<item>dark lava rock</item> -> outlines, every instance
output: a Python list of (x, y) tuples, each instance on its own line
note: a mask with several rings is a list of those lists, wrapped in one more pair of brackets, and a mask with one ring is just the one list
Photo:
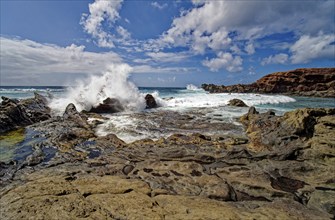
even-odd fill
[(151, 94), (147, 94), (145, 97), (146, 103), (146, 109), (157, 108), (158, 106), (154, 98)]
[(108, 98), (104, 100), (103, 99), (103, 103), (101, 103), (96, 107), (92, 107), (90, 111), (90, 112), (97, 113), (115, 113), (119, 112), (124, 111), (124, 108), (119, 100), (114, 98)]
[(50, 117), (50, 109), (47, 105), (47, 99), (39, 94), (35, 93), (35, 97), (33, 98), (26, 99), (19, 101), (15, 99), (10, 99), (2, 96), (2, 100), (0, 107), (0, 133), (1, 133), (15, 129), (21, 126), (25, 126), (49, 119)]
[(238, 99), (233, 99), (229, 101), (228, 106), (245, 107), (248, 107), (242, 100)]

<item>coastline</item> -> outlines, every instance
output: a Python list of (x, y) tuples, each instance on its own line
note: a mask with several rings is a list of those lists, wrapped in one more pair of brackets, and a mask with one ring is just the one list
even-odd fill
[[(135, 219), (141, 218), (156, 219), (172, 218), (177, 219), (230, 218), (285, 219), (289, 218), (304, 219), (330, 219), (334, 214), (334, 148), (335, 108), (298, 109), (277, 117), (273, 111), (259, 114), (255, 108), (251, 107), (248, 113), (236, 120), (244, 125), (244, 130), (241, 134), (207, 135), (195, 132), (191, 134), (176, 134), (157, 140), (143, 139), (128, 144), (112, 134), (102, 137), (95, 136), (94, 128), (99, 125), (98, 119), (104, 117), (95, 113), (78, 112), (75, 106), (70, 103), (62, 116), (43, 117), (37, 122), (31, 119), (31, 125), (25, 127), (25, 137), (32, 147), (28, 156), (19, 161), (1, 162), (1, 219), (18, 219), (29, 215), (38, 218), (76, 219), (80, 218)], [(179, 113), (168, 117), (171, 123), (189, 121), (191, 127), (199, 126), (199, 122)], [(36, 102), (43, 106), (43, 98), (37, 95), (32, 99), (23, 101), (25, 107), (32, 111), (27, 102), (35, 106)], [(220, 124), (216, 129), (232, 129), (231, 125)], [(38, 108), (38, 110), (48, 114), (48, 108)], [(213, 126), (210, 122), (202, 121), (202, 125)], [(89, 123), (88, 118), (97, 118)]]

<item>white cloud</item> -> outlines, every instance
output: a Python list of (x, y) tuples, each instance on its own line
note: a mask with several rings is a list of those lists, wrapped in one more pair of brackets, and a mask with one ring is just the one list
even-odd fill
[(167, 7), (168, 6), (167, 3), (161, 4), (160, 4), (157, 2), (152, 2), (151, 5), (152, 6), (155, 8), (159, 9), (160, 10), (161, 10)]
[(241, 71), (243, 70), (242, 66), (242, 62), (243, 62), (242, 58), (238, 56), (233, 57), (233, 55), (229, 53), (227, 53), (219, 52), (217, 57), (209, 60), (208, 59), (203, 61), (202, 64), (207, 67), (212, 71), (216, 72), (221, 69), (224, 68), (228, 71), (231, 72), (236, 72)]
[(113, 39), (116, 37), (109, 33), (110, 32), (105, 31), (103, 26), (104, 22), (111, 24), (116, 23), (114, 22), (120, 18), (119, 12), (118, 12), (121, 7), (123, 0), (95, 0), (94, 3), (89, 4), (89, 15), (83, 14), (81, 19), (81, 23), (84, 29), (88, 34), (92, 35), (93, 38), (97, 39), (97, 46), (110, 48), (114, 47)]
[(261, 65), (274, 64), (284, 64), (288, 62), (288, 58), (289, 56), (287, 54), (281, 53), (280, 54), (272, 55), (263, 59), (261, 63)]
[[(281, 34), (292, 33), (297, 37), (304, 35), (315, 36), (318, 32), (322, 31), (327, 34), (335, 28), (333, 20), (335, 3), (331, 0), (321, 1), (238, 1), (223, 0), (219, 1), (191, 0), (195, 7), (189, 10), (181, 12), (180, 16), (174, 19), (169, 29), (163, 33), (159, 39), (152, 43), (156, 45), (147, 48), (152, 48), (187, 47), (195, 54), (205, 54), (208, 50), (223, 54), (230, 53), (233, 55), (242, 54), (242, 50), (251, 55), (255, 53), (255, 45), (262, 47), (259, 41), (265, 37), (280, 33)], [(221, 66), (224, 60), (219, 57), (211, 60), (203, 61), (208, 66)], [(240, 59), (227, 59), (236, 62)]]
[[(74, 75), (82, 76), (84, 74), (98, 74), (104, 71), (107, 65), (111, 63), (119, 63), (123, 61), (118, 55), (112, 52), (102, 53), (86, 52), (84, 46), (78, 46), (73, 44), (67, 47), (61, 47), (50, 44), (43, 44), (28, 40), (11, 39), (2, 37), (0, 39), (1, 46), (0, 50), (1, 72), (1, 83), (5, 84), (16, 81), (16, 84), (24, 84), (26, 80), (32, 79), (36, 79), (43, 84), (48, 84), (50, 80), (59, 74)], [(62, 79), (59, 80), (58, 85), (61, 83)]]
[(245, 46), (245, 50), (249, 56), (250, 55), (251, 55), (255, 53), (255, 49), (253, 43), (250, 43)]
[(150, 57), (153, 60), (157, 62), (178, 62), (183, 61), (189, 57), (190, 56), (189, 54), (185, 52), (175, 53), (157, 52), (149, 52), (145, 54)]
[(182, 67), (156, 67), (148, 65), (139, 65), (135, 66), (132, 66), (133, 70), (133, 73), (146, 73), (165, 74), (182, 74), (196, 72), (200, 71), (196, 68)]
[(304, 35), (300, 37), (300, 39), (293, 44), (290, 49), (292, 53), (291, 59), (292, 63), (296, 64), (297, 63), (305, 63), (311, 60), (319, 58), (324, 58), (335, 59), (335, 44), (334, 46), (335, 38), (335, 34), (320, 34), (317, 36), (313, 37), (308, 35)]
[(121, 26), (117, 26), (116, 29), (117, 33), (120, 35), (121, 39), (126, 40), (131, 38), (131, 34), (124, 28)]

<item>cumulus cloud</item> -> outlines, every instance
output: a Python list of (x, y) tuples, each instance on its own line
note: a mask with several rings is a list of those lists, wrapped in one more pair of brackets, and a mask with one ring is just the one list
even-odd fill
[[(68, 75), (97, 74), (105, 70), (106, 66), (111, 63), (119, 63), (123, 60), (114, 52), (102, 53), (86, 52), (84, 46), (78, 46), (74, 44), (67, 47), (61, 47), (50, 44), (42, 44), (29, 40), (13, 39), (1, 37), (0, 39), (1, 49), (1, 55), (0, 59), (1, 63), (1, 83), (6, 84), (11, 82), (24, 84), (25, 81), (31, 79), (38, 79), (43, 84), (48, 84), (52, 78), (56, 78), (58, 74)], [(62, 79), (58, 79), (61, 80), (55, 83), (61, 84)]]
[(240, 56), (237, 56), (233, 57), (233, 55), (229, 53), (219, 52), (217, 57), (209, 60), (208, 59), (203, 61), (202, 64), (210, 69), (211, 71), (216, 72), (221, 69), (224, 68), (228, 71), (231, 72), (236, 72), (241, 71), (243, 70), (242, 65), (243, 60), (242, 59)]
[[(156, 46), (161, 48), (170, 47), (187, 47), (195, 54), (204, 54), (209, 50), (216, 53), (237, 55), (245, 51), (247, 55), (251, 55), (255, 53), (254, 42), (259, 43), (264, 37), (279, 34), (292, 33), (297, 37), (304, 35), (314, 36), (321, 31), (328, 34), (335, 27), (333, 20), (335, 2), (330, 0), (322, 1), (233, 1), (224, 0), (220, 1), (198, 0), (191, 0), (195, 7), (182, 12), (179, 17), (175, 18), (172, 23), (170, 28), (162, 34), (158, 40), (154, 42)], [(202, 63), (207, 67), (223, 66), (227, 66), (227, 64), (223, 65), (227, 60), (234, 61), (238, 63), (243, 59), (222, 59), (222, 57), (218, 57), (211, 60), (206, 60)], [(273, 63), (277, 59), (282, 58), (281, 63), (284, 56), (272, 57)], [(300, 59), (293, 59), (295, 63)], [(219, 68), (211, 68), (211, 70), (216, 70)], [(296, 53), (294, 49), (294, 46), (291, 51)]]
[(305, 63), (311, 60), (320, 58), (324, 58), (335, 59), (335, 34), (320, 34), (317, 36), (313, 37), (309, 35), (305, 35), (301, 36), (299, 40), (294, 43), (291, 47), (290, 50), (292, 54), (291, 59), (292, 63), (296, 64), (299, 63)]
[(272, 55), (263, 59), (261, 63), (261, 65), (274, 64), (284, 64), (288, 62), (288, 60), (289, 56), (287, 54), (281, 53), (280, 54)]
[(104, 23), (112, 24), (120, 18), (119, 11), (121, 7), (123, 0), (95, 0), (94, 3), (89, 4), (89, 14), (83, 14), (80, 22), (86, 32), (96, 39), (98, 46), (110, 48), (114, 47), (113, 41), (115, 37), (103, 27)]
[(152, 1), (151, 6), (160, 10), (161, 10), (167, 7), (168, 5), (166, 4), (168, 3), (160, 4), (157, 2), (153, 2)]

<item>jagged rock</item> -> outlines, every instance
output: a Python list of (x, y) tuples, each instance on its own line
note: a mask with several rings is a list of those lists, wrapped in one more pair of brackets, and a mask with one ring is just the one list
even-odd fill
[(297, 95), (302, 96), (332, 97), (333, 99), (335, 96), (335, 68), (306, 68), (302, 69), (298, 69), (286, 72), (279, 72), (270, 74), (265, 76), (258, 80), (254, 83), (244, 85), (240, 84), (228, 86), (221, 85), (205, 84), (201, 85), (203, 89), (212, 93), (234, 93), (232, 92), (241, 93), (280, 93)]
[(149, 109), (153, 108), (157, 108), (158, 106), (154, 98), (151, 94), (147, 94), (145, 97), (146, 104), (146, 108)]
[[(4, 183), (0, 191), (0, 213), (4, 219), (30, 218), (45, 219), (53, 218), (72, 219), (80, 218), (95, 219), (107, 218), (130, 219), (146, 218), (151, 219), (220, 219), (224, 218), (239, 219), (251, 218), (258, 219), (329, 219), (333, 217), (334, 204), (333, 200), (334, 182), (333, 168), (335, 155), (334, 146), (335, 109), (303, 109), (287, 113), (283, 116), (275, 116), (272, 111), (259, 114), (253, 106), (241, 121), (246, 128), (248, 137), (235, 135), (218, 136), (205, 134), (176, 134), (157, 140), (144, 139), (127, 144), (112, 134), (102, 137), (95, 137), (92, 128), (85, 124), (85, 116), (75, 110), (75, 106), (70, 104), (62, 117), (53, 118), (31, 126), (44, 134), (47, 141), (46, 145), (53, 146), (61, 149), (49, 163), (39, 164), (40, 160), (33, 160), (30, 167), (26, 166), (18, 169), (13, 178)], [(180, 124), (190, 120), (188, 116), (165, 112), (152, 117), (162, 117), (169, 127), (176, 119)], [(2, 169), (10, 169), (11, 165), (0, 163)], [(90, 157), (92, 150), (99, 153)], [(6, 172), (1, 169), (0, 175)]]
[(2, 96), (2, 100), (0, 107), (0, 133), (12, 130), (22, 126), (25, 126), (49, 119), (50, 117), (50, 109), (47, 105), (47, 99), (37, 93), (36, 92), (34, 98), (25, 99), (20, 101), (10, 99)]
[(114, 98), (108, 98), (102, 101), (104, 102), (97, 105), (99, 106), (93, 107), (91, 108), (90, 112), (97, 113), (115, 113), (119, 112), (124, 111), (124, 108), (119, 100)]
[(228, 102), (228, 106), (243, 107), (248, 107), (242, 100), (238, 99), (233, 99)]

